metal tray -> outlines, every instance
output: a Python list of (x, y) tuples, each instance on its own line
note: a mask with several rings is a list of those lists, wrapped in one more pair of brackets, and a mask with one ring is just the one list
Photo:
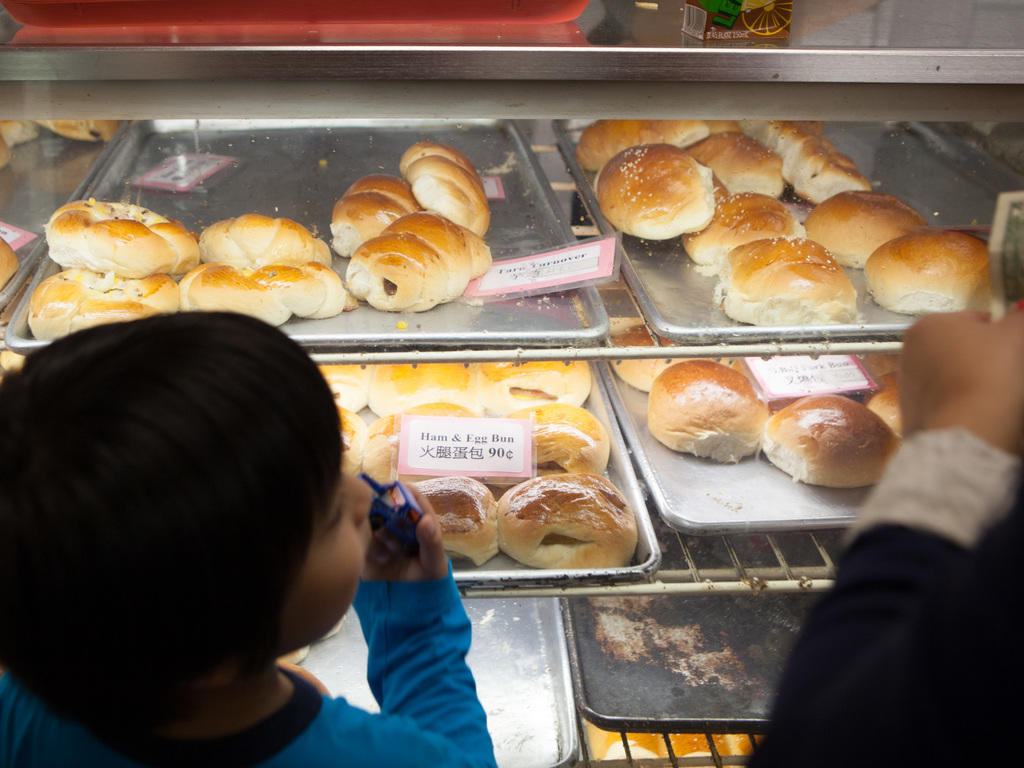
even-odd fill
[(572, 677), (581, 716), (605, 730), (720, 733), (765, 731), (776, 682), (806, 614), (817, 595), (752, 593), (745, 595), (709, 595), (676, 599), (664, 596), (574, 599), (562, 601)]
[[(478, 694), (486, 712), (498, 764), (502, 768), (557, 768), (574, 764), (579, 748), (563, 623), (555, 598), (470, 600), (464, 603), (473, 627), (473, 643), (467, 659), (476, 681)], [(334, 695), (344, 696), (350, 703), (372, 712), (380, 711), (365, 679), (367, 649), (355, 614), (346, 615), (337, 634), (313, 645), (302, 665), (319, 678)]]
[[(998, 192), (1022, 187), (1024, 181), (1004, 165), (937, 127), (921, 124), (827, 122), (825, 133), (843, 153), (849, 154), (877, 189), (904, 200), (936, 226), (989, 226)], [(752, 326), (729, 319), (713, 299), (718, 277), (700, 274), (679, 240), (649, 241), (624, 234), (622, 272), (649, 324), (663, 336), (681, 343), (696, 344), (834, 340), (839, 341), (897, 340), (915, 318), (883, 309), (868, 297), (863, 270), (845, 268), (858, 294), (859, 323), (805, 326)], [(601, 214), (592, 185), (592, 175), (584, 172), (576, 160), (575, 149), (582, 126), (564, 121), (553, 121), (559, 147), (578, 188), (584, 206), (602, 233), (616, 231)]]
[(0, 173), (0, 221), (39, 236), (15, 250), (20, 265), (16, 272), (0, 290), (0, 311), (6, 307), (36, 268), (45, 251), (43, 230), (52, 212), (67, 201), (77, 198), (93, 180), (100, 156), (109, 148), (108, 144), (68, 140), (41, 127), (38, 138), (12, 147), (10, 163)]
[[(605, 474), (622, 493), (637, 518), (638, 541), (633, 563), (624, 567), (612, 568), (559, 570), (534, 568), (522, 564), (501, 552), (481, 566), (475, 566), (468, 559), (458, 558), (453, 560), (454, 577), (460, 588), (487, 589), (574, 586), (585, 584), (606, 585), (650, 581), (660, 564), (661, 552), (641, 489), (624, 440), (613, 412), (606, 384), (601, 379), (598, 367), (591, 363), (593, 384), (590, 396), (584, 406), (603, 423), (607, 430), (611, 444), (609, 461)], [(504, 489), (494, 489), (496, 499)]]
[[(486, 237), (496, 261), (530, 254), (575, 241), (534, 156), (511, 121), (332, 120), (165, 120), (133, 122), (107, 155), (101, 171), (81, 195), (112, 200), (128, 200), (179, 220), (195, 232), (221, 219), (252, 212), (291, 218), (328, 236), (333, 205), (351, 183), (368, 173), (398, 173), (398, 161), (406, 148), (417, 141), (429, 139), (452, 145), (465, 152), (483, 176), (499, 176), (507, 199), (491, 201), (492, 222)], [(352, 312), (321, 320), (293, 318), (281, 328), (298, 342), (316, 351), (355, 347), (422, 347), (587, 345), (597, 343), (608, 331), (608, 319), (595, 289), (590, 287), (534, 297), (476, 303), (457, 301), (419, 313), (384, 313), (364, 304)], [(131, 181), (170, 157), (189, 151), (236, 157), (237, 163), (183, 194), (134, 187)], [(27, 298), (38, 282), (60, 269), (46, 258), (40, 266), (8, 329), (8, 345), (24, 352), (46, 344), (33, 338), (27, 326)], [(343, 276), (348, 261), (335, 256), (333, 266)]]
[(662, 519), (670, 526), (684, 532), (704, 534), (761, 532), (834, 527), (848, 524), (867, 495), (869, 488), (835, 489), (796, 482), (760, 455), (745, 458), (736, 464), (725, 464), (670, 450), (651, 435), (647, 426), (647, 394), (623, 382), (604, 363), (600, 373), (610, 394), (613, 407), (638, 470)]

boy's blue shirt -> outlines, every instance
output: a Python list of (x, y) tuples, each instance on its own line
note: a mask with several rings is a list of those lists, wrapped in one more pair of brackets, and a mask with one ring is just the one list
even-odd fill
[[(291, 722), (304, 717), (297, 736), (271, 754), (236, 763), (224, 759), (225, 744), (185, 743), (181, 753), (174, 752), (182, 743), (149, 738), (136, 754), (154, 755), (152, 763), (136, 760), (102, 742), (79, 724), (59, 718), (8, 674), (0, 678), (0, 767), (19, 768), (75, 765), (84, 768), (132, 768), (152, 764), (201, 766), (207, 760), (221, 768), (234, 764), (273, 768), (340, 766), (351, 768), (421, 765), (474, 768), (495, 766), (493, 748), (471, 672), (465, 662), (471, 638), (471, 628), (450, 572), (446, 579), (422, 583), (361, 582), (354, 605), (369, 647), (368, 681), (382, 711), (374, 715), (349, 705), (344, 699), (318, 698), (308, 684), (296, 680)], [(232, 738), (231, 744), (258, 751), (268, 728), (257, 738), (258, 726)]]

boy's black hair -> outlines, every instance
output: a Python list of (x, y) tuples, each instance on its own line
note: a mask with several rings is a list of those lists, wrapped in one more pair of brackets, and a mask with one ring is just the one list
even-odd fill
[(313, 361), (279, 330), (245, 316), (222, 313), (184, 313), (89, 329), (58, 341), (28, 357), (22, 372), (9, 375), (0, 385), (0, 663), (55, 710), (98, 730), (146, 728), (178, 714), (177, 687), (232, 659), (253, 670), (275, 658), (283, 599), (305, 557), (316, 518), (327, 510), (340, 476), (341, 442), (333, 397)]

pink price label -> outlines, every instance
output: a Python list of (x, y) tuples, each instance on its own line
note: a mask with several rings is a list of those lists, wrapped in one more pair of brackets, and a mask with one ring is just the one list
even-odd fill
[(399, 436), (398, 475), (412, 475), (490, 477), (531, 477), (533, 473), (532, 438), (532, 423), (525, 419), (439, 417), (433, 416), (403, 415)]
[(529, 293), (564, 285), (573, 284), (610, 277), (615, 268), (616, 237), (610, 236), (536, 255), (496, 262), (484, 275), (471, 281), (464, 292), (464, 296), (472, 298), (503, 295), (513, 293)]
[(28, 243), (36, 239), (38, 235), (15, 226), (0, 221), (0, 236), (12, 249), (16, 251)]
[(874, 389), (877, 385), (856, 357), (849, 355), (827, 355), (814, 358), (807, 356), (783, 356), (766, 359), (755, 357), (744, 358), (744, 362), (754, 378), (765, 398), (772, 400), (823, 394), (839, 394)]
[(133, 182), (134, 186), (180, 192), (189, 191), (203, 181), (236, 161), (234, 157), (194, 153), (185, 153), (168, 159), (149, 171), (136, 178)]
[(504, 187), (500, 177), (494, 176), (486, 176), (481, 178), (485, 193), (486, 198), (490, 200), (505, 200), (506, 198)]

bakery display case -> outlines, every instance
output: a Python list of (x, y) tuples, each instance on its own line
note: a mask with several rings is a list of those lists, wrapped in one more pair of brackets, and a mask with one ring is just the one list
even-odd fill
[[(491, 221), (486, 239), (495, 264), (612, 237), (616, 254), (611, 274), (601, 281), (535, 294), (448, 302), (422, 312), (388, 312), (365, 305), (329, 318), (291, 318), (281, 326), (325, 365), (587, 362), (595, 383), (587, 405), (613, 437), (609, 475), (637, 511), (641, 542), (630, 565), (613, 571), (531, 570), (504, 556), (457, 571), (476, 628), (518, 671), (516, 695), (529, 702), (536, 692), (552, 714), (541, 724), (512, 715), (498, 679), (484, 681), (485, 702), (500, 734), (501, 765), (742, 765), (764, 723), (773, 676), (814, 593), (831, 585), (846, 523), (865, 494), (864, 488), (823, 488), (799, 483), (758, 455), (730, 466), (675, 452), (653, 438), (647, 422), (648, 395), (619, 376), (614, 362), (894, 354), (913, 316), (882, 308), (870, 297), (862, 268), (845, 267), (858, 298), (852, 321), (750, 324), (725, 316), (715, 276), (697, 269), (678, 236), (658, 241), (621, 233), (601, 208), (593, 172), (576, 155), (583, 130), (596, 120), (823, 121), (824, 136), (856, 165), (871, 191), (891, 194), (911, 206), (931, 228), (986, 236), (998, 193), (1024, 186), (1024, 18), (1001, 2), (796, 2), (789, 39), (751, 45), (703, 44), (684, 37), (682, 3), (591, 1), (574, 20), (543, 23), (449, 20), (433, 24), (368, 24), (345, 19), (171, 26), (24, 26), (0, 11), (0, 103), (7, 120), (120, 120), (109, 141), (76, 141), (41, 127), (37, 139), (14, 145), (0, 176), (0, 224), (19, 264), (0, 296), (7, 349), (27, 355), (46, 342), (29, 327), (29, 296), (60, 269), (48, 256), (43, 230), (52, 212), (72, 199), (108, 200), (145, 206), (198, 231), (224, 218), (250, 212), (294, 219), (329, 242), (332, 208), (350, 183), (369, 173), (396, 174), (405, 149), (424, 139), (460, 148), (486, 182)], [(328, 679), (355, 638), (344, 629), (331, 644), (313, 648), (309, 662)], [(187, 155), (213, 164), (186, 183), (169, 179)], [(787, 185), (780, 201), (803, 223), (814, 206)], [(731, 667), (672, 666), (667, 660), (695, 656), (696, 647)], [(722, 645), (694, 644), (694, 626), (716, 634)], [(500, 641), (513, 630), (523, 643), (512, 654)], [(703, 746), (691, 749), (678, 733), (699, 733)], [(721, 741), (724, 733), (744, 733), (742, 748)], [(355, 684), (340, 676), (327, 682), (349, 692)], [(634, 682), (638, 694), (621, 696), (623, 678)], [(343, 276), (345, 260), (333, 255), (331, 266)], [(602, 742), (595, 726), (621, 736)], [(756, 660), (740, 654), (761, 642)], [(636, 733), (660, 733), (651, 744)], [(657, 682), (672, 684), (660, 698)]]

